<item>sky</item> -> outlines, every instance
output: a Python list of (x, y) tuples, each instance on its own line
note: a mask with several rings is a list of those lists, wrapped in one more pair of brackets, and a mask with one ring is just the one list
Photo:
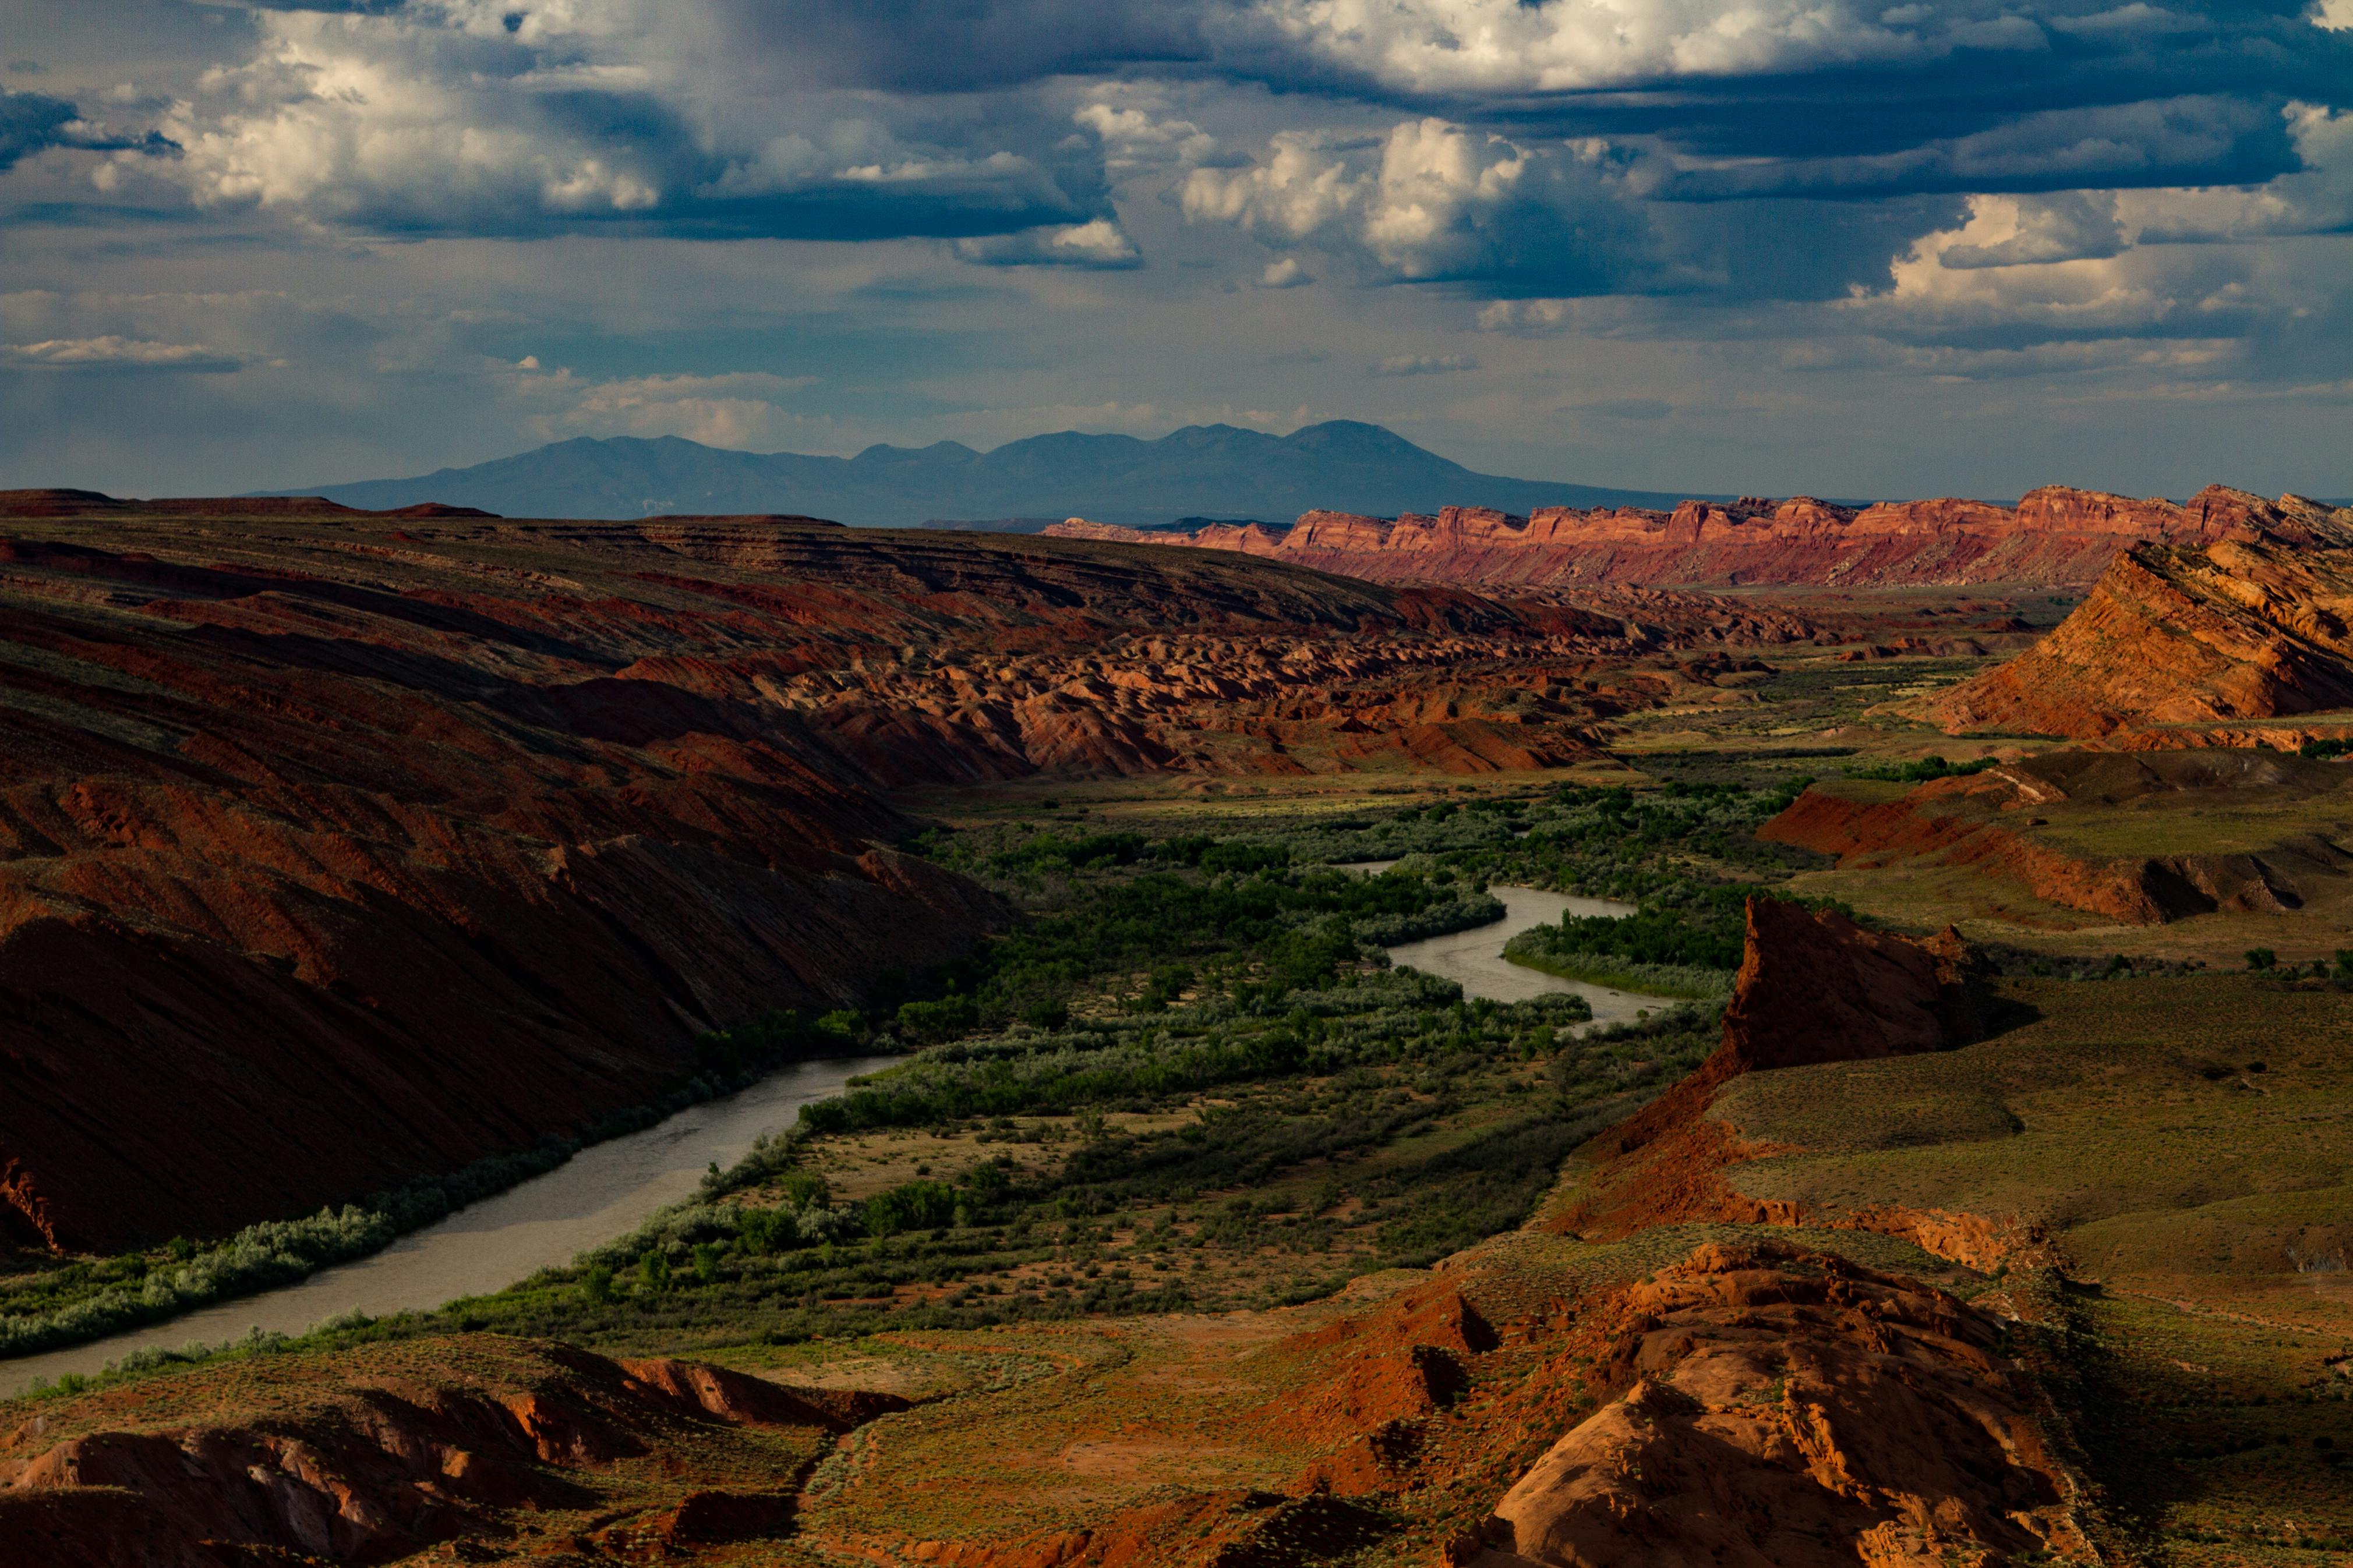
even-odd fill
[(838, 454), (952, 439), (978, 447), (1063, 428), (1151, 436), (1213, 421), (1279, 432), (1330, 417), (1372, 420), (1481, 471), (1630, 488), (1768, 495), (2010, 497), (2042, 482), (2182, 497), (2208, 483), (2353, 497), (2353, 0), (2177, 4), (2004, 0), (1885, 5), (1828, 0), (0, 0), (0, 487), (71, 485), (126, 495), (226, 493), (417, 473), (578, 436), (678, 435), (720, 447)]

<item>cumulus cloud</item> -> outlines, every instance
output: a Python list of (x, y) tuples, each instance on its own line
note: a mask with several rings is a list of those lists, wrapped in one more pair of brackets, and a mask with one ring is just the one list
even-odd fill
[(1117, 174), (1170, 165), (1195, 166), (1219, 161), (1223, 155), (1217, 139), (1171, 108), (1165, 91), (1152, 83), (1114, 82), (1096, 87), (1072, 114), (1073, 121), (1093, 134), (1102, 144), (1107, 169)]
[(1288, 132), (1273, 137), (1264, 159), (1240, 170), (1196, 169), (1181, 187), (1181, 208), (1190, 222), (1230, 224), (1277, 246), (1309, 244), (1356, 258), (1380, 274), (1404, 281), (1477, 281), (1510, 290), (1538, 283), (1549, 289), (1600, 290), (1623, 279), (1644, 260), (1647, 230), (1623, 181), (1623, 164), (1600, 142), (1528, 149), (1503, 136), (1427, 117), (1399, 123), (1377, 143)]
[(512, 391), (530, 410), (524, 426), (543, 440), (579, 436), (680, 437), (711, 446), (736, 449), (774, 450), (824, 428), (825, 421), (792, 413), (776, 400), (817, 383), (814, 377), (787, 377), (754, 373), (712, 375), (672, 374), (599, 380), (577, 375), (568, 369), (540, 372), (534, 355), (515, 367)]
[(2281, 112), (2299, 165), (2295, 171), (2254, 187), (2222, 187), (2126, 193), (2120, 197), (2120, 213), (2141, 244), (2222, 242), (2353, 232), (2353, 114), (2314, 104), (2291, 102)]
[(1016, 234), (957, 240), (954, 248), (961, 259), (987, 266), (1049, 266), (1119, 270), (1142, 265), (1141, 252), (1115, 219), (1097, 218), (1083, 224), (1033, 229)]
[(1380, 88), (1425, 94), (1515, 94), (1577, 91), (1649, 84), (1675, 78), (1777, 74), (1832, 65), (1884, 67), (1947, 57), (1957, 51), (2033, 51), (2048, 47), (2044, 32), (2030, 19), (1984, 4), (1886, 8), (1815, 0), (1655, 0), (1641, 5), (1527, 5), (1517, 0), (1267, 0), (1260, 11), (1301, 52)]
[(1983, 243), (1956, 243), (1946, 246), (1938, 255), (1942, 268), (1961, 269), (2111, 258), (2126, 246), (2113, 193), (2071, 192), (2053, 196), (2021, 198), (2007, 204), (2013, 232), (2005, 238)]
[(298, 9), (258, 17), (259, 46), (251, 60), (213, 73), (164, 127), (187, 152), (181, 174), (201, 207), (259, 211), (388, 232), (533, 234), (623, 225), (659, 232), (837, 238), (994, 234), (1103, 215), (1101, 158), (1060, 148), (1069, 122), (1040, 103), (904, 101), (835, 89), (776, 90), (773, 60), (712, 58), (720, 16), (603, 0), (508, 11), (466, 0), (417, 0), (381, 14), (333, 15)]
[[(1492, 342), (1482, 383), (1639, 338), (1717, 374), (1818, 365), (1905, 389), (1973, 378), (2160, 387), (2340, 385), (2353, 316), (2353, 0), (244, 0), (116, 65), (95, 7), (37, 92), (0, 95), (0, 197), (43, 272), (9, 287), (77, 291), (86, 234), (121, 230), (112, 302), (0, 310), (0, 368), (20, 410), (174, 395), (167, 377), (105, 384), (65, 370), (242, 364), (247, 407), (348, 374), (325, 407), (361, 408), (398, 376), (461, 378), (512, 427), (555, 434), (675, 432), (731, 444), (830, 447), (841, 432), (797, 413), (792, 387), (714, 374), (596, 379), (513, 366), (525, 349), (604, 332), (677, 334), (683, 368), (730, 365), (740, 331), (766, 332), (797, 365), (806, 341), (838, 392), (860, 376), (860, 435), (892, 436), (908, 382), (884, 343), (923, 339), (937, 363), (1017, 340), (1034, 384), (987, 415), (1007, 437), (1066, 424), (1136, 428), (1232, 400), (1286, 405), (1313, 393), (1276, 367), (1321, 353), (1329, 363), (1431, 374), (1409, 350), (1464, 326), (1564, 342), (1549, 356)], [(130, 300), (229, 237), (290, 297), (266, 319)], [(1086, 289), (1020, 288), (984, 268), (1097, 269)], [(1677, 398), (1666, 374), (1638, 378), (1694, 430), (1721, 400)], [(1615, 441), (1642, 437), (1631, 405), (1575, 411)], [(1230, 322), (1277, 321), (1283, 342), (1219, 342)], [(672, 245), (722, 237), (825, 241), (804, 247)], [(1171, 386), (1133, 392), (1139, 356)], [(1307, 286), (1282, 308), (1241, 292)], [(971, 373), (998, 397), (1006, 363)], [(578, 278), (577, 294), (511, 284)], [(1072, 329), (1098, 303), (1107, 331)], [(1351, 288), (1405, 286), (1376, 304)]]

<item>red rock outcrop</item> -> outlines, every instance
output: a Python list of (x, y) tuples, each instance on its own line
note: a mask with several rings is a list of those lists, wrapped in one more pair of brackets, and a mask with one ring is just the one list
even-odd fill
[(1073, 519), (1048, 533), (1244, 552), (1376, 581), (1453, 583), (1490, 588), (1588, 588), (1600, 585), (1815, 585), (1873, 586), (1977, 584), (2089, 584), (2125, 544), (2146, 541), (2196, 549), (2250, 529), (2308, 526), (2326, 510), (2292, 495), (2275, 503), (2218, 485), (2181, 505), (2052, 486), (2031, 491), (2014, 508), (1954, 498), (1882, 503), (1857, 510), (1803, 497), (1780, 501), (1746, 498), (1730, 504), (1686, 500), (1673, 510), (1538, 509), (1525, 519), (1482, 508), (1448, 507), (1434, 517), (1409, 514), (1392, 520), (1311, 510), (1287, 530), (1225, 525), (1191, 531), (1124, 530)]
[[(196, 1564), (389, 1560), (458, 1536), (515, 1538), (519, 1522), (562, 1513), (595, 1514), (596, 1476), (634, 1458), (692, 1446), (700, 1464), (666, 1510), (624, 1508), (654, 1549), (769, 1535), (789, 1521), (798, 1474), (779, 1469), (776, 1447), (749, 1447), (726, 1467), (739, 1491), (709, 1485), (730, 1450), (729, 1428), (800, 1429), (796, 1457), (804, 1471), (834, 1436), (904, 1401), (792, 1389), (721, 1368), (667, 1361), (617, 1363), (566, 1346), (474, 1336), (305, 1359), (274, 1372), (267, 1398), (258, 1398), (236, 1363), (89, 1396), (65, 1413), (44, 1408), (0, 1436), (0, 1559), (14, 1563)], [(634, 1541), (608, 1542), (626, 1556)]]
[(1496, 1504), (1493, 1514), (1444, 1553), (1456, 1568), (1682, 1568), (1695, 1563), (1773, 1563), (1778, 1568), (1934, 1568), (1946, 1563), (2002, 1561), (2021, 1552), (2090, 1553), (2073, 1511), (2076, 1486), (2048, 1445), (2040, 1394), (1999, 1353), (2000, 1326), (1947, 1294), (1831, 1257), (1783, 1247), (1707, 1247), (1586, 1315), (1624, 1324), (1603, 1357), (1625, 1390), (1560, 1437)]
[(1980, 1037), (1981, 1027), (1969, 955), (1958, 934), (1949, 930), (1931, 943), (1862, 929), (1834, 910), (1810, 911), (1801, 906), (1765, 897), (1747, 900), (1744, 955), (1724, 1017), (1722, 1044), (1701, 1067), (1630, 1121), (1597, 1138), (1595, 1148), (1617, 1155), (1631, 1154), (1670, 1133), (1693, 1131), (1721, 1086), (1747, 1072), (1944, 1049)]
[(1857, 795), (1835, 784), (1814, 786), (1757, 831), (1760, 837), (1836, 856), (1841, 868), (1877, 868), (1907, 861), (1968, 869), (2013, 884), (2041, 900), (2131, 924), (2157, 924), (2216, 910), (2278, 912), (2301, 906), (2325, 883), (2353, 874), (2353, 858), (2318, 835), (2292, 836), (2259, 852), (2170, 851), (2163, 842), (2168, 830), (2154, 817), (2146, 831), (2150, 852), (2113, 857), (2091, 854), (2035, 832), (2073, 804), (2096, 810), (2170, 795), (2186, 812), (2203, 797), (2238, 808), (2337, 793), (2346, 781), (2342, 769), (2277, 753), (2251, 741), (2242, 749), (2213, 747), (2175, 752), (2055, 752), (2017, 760), (1983, 772), (1926, 783), (1893, 799)]
[(1906, 705), (1905, 711), (1953, 731), (1987, 729), (2095, 739), (2127, 730), (2155, 731), (2347, 708), (2353, 699), (2353, 512), (2284, 506), (2263, 514), (2216, 510), (2213, 520), (2231, 523), (2231, 533), (2200, 548), (2138, 542), (2114, 559), (2084, 601), (2032, 650), (1998, 669)]

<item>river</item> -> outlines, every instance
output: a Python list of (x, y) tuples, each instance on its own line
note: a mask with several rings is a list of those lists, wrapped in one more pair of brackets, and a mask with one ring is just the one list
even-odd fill
[[(95, 1372), (136, 1348), (218, 1343), (241, 1337), (253, 1327), (296, 1335), (323, 1321), (357, 1310), (373, 1316), (437, 1308), (456, 1298), (491, 1292), (628, 1232), (659, 1208), (691, 1194), (711, 1162), (726, 1168), (745, 1153), (758, 1135), (791, 1125), (801, 1105), (839, 1092), (849, 1077), (882, 1068), (897, 1058), (797, 1064), (732, 1096), (688, 1108), (654, 1127), (585, 1149), (566, 1163), (396, 1242), (382, 1252), (280, 1289), (256, 1294), (87, 1344), (0, 1363), (0, 1399), (20, 1393), (35, 1379)], [(1506, 1002), (1568, 991), (1587, 997), (1598, 1025), (1628, 1020), (1666, 1004), (1658, 999), (1550, 975), (1504, 960), (1501, 949), (1514, 934), (1567, 914), (1620, 916), (1635, 912), (1632, 905), (1519, 887), (1493, 886), (1506, 910), (1501, 921), (1388, 949), (1392, 962), (1457, 981), (1468, 995)], [(1393, 862), (1369, 862), (1355, 868), (1376, 873)]]
[[(1493, 885), (1487, 890), (1504, 902), (1506, 910), (1501, 921), (1387, 949), (1392, 962), (1458, 982), (1469, 996), (1512, 1003), (1555, 992), (1584, 995), (1592, 1008), (1595, 1026), (1635, 1020), (1641, 1013), (1672, 1005), (1671, 1001), (1556, 976), (1507, 961), (1501, 951), (1512, 937), (1535, 925), (1557, 922), (1565, 915), (1623, 917), (1636, 912), (1636, 905), (1521, 887)], [(1377, 873), (1396, 862), (1362, 862), (1356, 868)]]
[(281, 1289), (241, 1298), (134, 1331), (58, 1351), (0, 1362), (0, 1399), (19, 1394), (36, 1378), (54, 1379), (66, 1373), (93, 1373), (133, 1349), (220, 1343), (259, 1328), (293, 1334), (355, 1310), (374, 1316), (436, 1308), (456, 1298), (494, 1291), (631, 1231), (659, 1208), (691, 1195), (712, 1161), (724, 1169), (746, 1153), (758, 1135), (790, 1126), (801, 1105), (839, 1093), (849, 1077), (880, 1070), (902, 1058), (871, 1057), (797, 1064), (734, 1094), (685, 1109), (654, 1126), (584, 1149), (564, 1164), (400, 1239), (383, 1251)]

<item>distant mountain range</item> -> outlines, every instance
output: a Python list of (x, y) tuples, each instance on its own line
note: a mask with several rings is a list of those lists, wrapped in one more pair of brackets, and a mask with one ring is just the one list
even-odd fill
[(1434, 454), (1375, 424), (1334, 420), (1278, 437), (1223, 425), (1185, 427), (1155, 440), (1066, 432), (1021, 439), (984, 453), (951, 441), (915, 449), (878, 445), (849, 458), (718, 449), (678, 437), (571, 439), (504, 458), (413, 478), (330, 484), (279, 493), (319, 496), (375, 511), (435, 501), (512, 516), (628, 520), (669, 513), (800, 513), (867, 526), (912, 526), (954, 521), (1018, 531), (1072, 515), (1134, 527), (1213, 517), (1286, 521), (1314, 508), (1388, 516), (1452, 505), (1484, 505), (1521, 513), (1541, 505), (1672, 507), (1682, 495), (1482, 475)]

